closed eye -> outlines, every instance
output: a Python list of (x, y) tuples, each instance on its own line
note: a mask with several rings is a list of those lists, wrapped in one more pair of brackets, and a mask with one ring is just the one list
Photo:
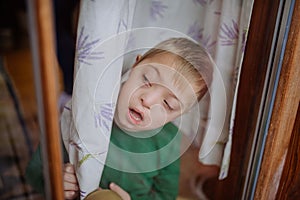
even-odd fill
[(152, 86), (149, 80), (146, 76), (147, 75), (143, 75), (144, 83), (145, 81), (146, 86), (151, 87)]
[(166, 100), (164, 100), (164, 104), (165, 104), (168, 110), (173, 111), (174, 110)]

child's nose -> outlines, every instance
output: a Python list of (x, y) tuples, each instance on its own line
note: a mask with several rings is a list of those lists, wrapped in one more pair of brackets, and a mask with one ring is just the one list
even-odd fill
[(153, 106), (161, 103), (161, 95), (159, 91), (148, 91), (150, 92), (146, 92), (142, 94), (140, 99), (143, 106), (149, 109)]

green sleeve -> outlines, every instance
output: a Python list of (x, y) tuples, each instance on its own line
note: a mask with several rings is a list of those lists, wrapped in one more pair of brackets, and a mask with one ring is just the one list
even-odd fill
[[(37, 192), (45, 194), (44, 193), (44, 181), (43, 166), (43, 162), (41, 149), (41, 145), (40, 144), (32, 156), (26, 168), (25, 175), (26, 182), (30, 184)], [(64, 163), (68, 162), (68, 155), (66, 150), (64, 147), (64, 145), (62, 145)]]
[(25, 176), (27, 182), (37, 191), (41, 193), (44, 193), (44, 185), (43, 166), (41, 154), (41, 149), (40, 144), (37, 149), (34, 153), (29, 162), (26, 169)]
[(146, 194), (145, 191), (140, 191), (133, 192), (130, 194), (132, 200), (174, 200), (177, 198), (179, 189), (179, 185), (180, 163), (180, 159), (179, 159), (175, 161), (170, 165), (160, 170), (159, 171), (158, 175), (152, 178), (152, 187)]

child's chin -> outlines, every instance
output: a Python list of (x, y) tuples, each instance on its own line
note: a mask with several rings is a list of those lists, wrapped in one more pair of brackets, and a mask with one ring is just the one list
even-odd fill
[(119, 126), (119, 128), (125, 131), (134, 133), (135, 132), (147, 131), (152, 130), (150, 127), (134, 126), (129, 126), (131, 127), (125, 126), (121, 126), (123, 125)]
[(145, 125), (137, 124), (132, 124), (129, 122), (125, 120), (124, 121), (120, 120), (116, 120), (116, 118), (114, 121), (119, 128), (125, 131), (132, 132), (137, 132), (153, 130), (161, 127), (159, 126), (157, 127), (152, 124)]
[(120, 122), (116, 120), (115, 121), (116, 125), (122, 130), (124, 131), (133, 132), (137, 132), (138, 130), (138, 129), (132, 126), (125, 123)]

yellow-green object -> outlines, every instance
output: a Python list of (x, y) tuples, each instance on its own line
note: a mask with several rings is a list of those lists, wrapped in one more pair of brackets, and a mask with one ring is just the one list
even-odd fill
[(106, 189), (100, 189), (102, 190), (97, 190), (89, 194), (85, 199), (86, 200), (122, 200), (118, 194), (113, 191)]

